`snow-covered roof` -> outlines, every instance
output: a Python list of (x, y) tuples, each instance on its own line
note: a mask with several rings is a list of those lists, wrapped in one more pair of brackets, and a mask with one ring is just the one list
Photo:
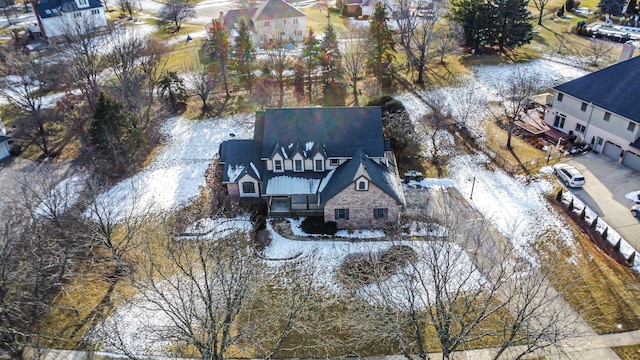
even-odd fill
[(291, 174), (286, 175), (280, 175), (272, 177), (266, 182), (264, 194), (269, 195), (305, 195), (316, 194), (322, 179), (318, 178), (311, 178), (303, 176), (294, 176)]

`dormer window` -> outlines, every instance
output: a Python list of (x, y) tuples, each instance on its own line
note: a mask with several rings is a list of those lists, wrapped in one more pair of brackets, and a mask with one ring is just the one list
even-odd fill
[(339, 164), (339, 159), (330, 159), (330, 165), (333, 166), (338, 166)]
[(274, 171), (278, 172), (282, 172), (283, 171), (283, 167), (282, 160), (278, 159), (277, 159), (275, 160), (274, 161)]
[(323, 159), (317, 159), (315, 160), (314, 169), (316, 171), (324, 171), (324, 163)]
[(368, 183), (365, 179), (361, 179), (356, 182), (356, 190), (360, 191), (364, 191), (368, 190)]
[(302, 172), (303, 170), (303, 163), (301, 159), (295, 159), (294, 162), (294, 171), (297, 172)]

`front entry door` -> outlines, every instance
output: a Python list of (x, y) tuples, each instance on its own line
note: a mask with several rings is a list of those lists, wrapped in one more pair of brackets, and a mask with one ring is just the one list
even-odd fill
[(595, 145), (593, 151), (597, 153), (600, 153), (601, 149), (602, 149), (603, 139), (604, 138), (598, 137), (596, 139)]

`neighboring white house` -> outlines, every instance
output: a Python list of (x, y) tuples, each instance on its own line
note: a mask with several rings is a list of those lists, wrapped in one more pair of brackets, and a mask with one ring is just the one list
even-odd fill
[(546, 123), (556, 129), (592, 144), (594, 151), (608, 157), (618, 161), (640, 172), (640, 103), (636, 97), (640, 90), (640, 57), (635, 57), (555, 87), (552, 106), (547, 112), (545, 119)]
[(33, 3), (34, 12), (36, 16), (37, 24), (27, 26), (27, 30), (36, 38), (43, 38), (49, 40), (57, 38), (70, 31), (73, 33), (84, 32), (91, 30), (107, 27), (107, 21), (101, 0), (41, 0)]
[(9, 145), (8, 143), (11, 138), (7, 136), (6, 137), (6, 132), (1, 120), (0, 121), (0, 160), (10, 156), (10, 150)]
[[(259, 6), (255, 8), (233, 9), (220, 16), (229, 35), (230, 42), (233, 43), (242, 23), (247, 25), (252, 37), (253, 44), (257, 47), (262, 47), (263, 43), (275, 38), (286, 41), (299, 42), (304, 38), (306, 30), (306, 15), (302, 12), (283, 0), (267, 0)], [(211, 25), (207, 24), (204, 29), (208, 32)]]

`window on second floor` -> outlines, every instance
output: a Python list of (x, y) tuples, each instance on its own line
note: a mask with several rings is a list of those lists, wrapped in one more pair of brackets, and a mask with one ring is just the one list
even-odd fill
[(575, 130), (580, 133), (584, 133), (586, 129), (586, 127), (580, 124), (576, 124), (576, 126)]
[(298, 18), (294, 18), (293, 21), (294, 24), (298, 24)]
[(635, 131), (636, 124), (634, 122), (630, 121), (627, 128), (628, 131), (633, 132)]
[(603, 119), (603, 120), (608, 122), (609, 120), (610, 122), (611, 113), (609, 112), (605, 112)]
[(283, 171), (282, 160), (274, 160), (274, 171), (279, 172)]
[(584, 112), (586, 111), (587, 107), (587, 103), (583, 102), (582, 101), (581, 107), (581, 111)]
[(269, 27), (269, 21), (265, 21), (264, 24), (265, 27)]
[(367, 189), (367, 182), (364, 180), (359, 180), (357, 183), (356, 191), (357, 190), (362, 191), (366, 191)]
[(333, 166), (338, 166), (339, 164), (339, 159), (330, 159), (330, 165)]
[(323, 160), (321, 159), (316, 159), (315, 162), (315, 171), (323, 171)]
[(295, 160), (294, 161), (294, 171), (298, 172), (302, 172), (303, 170), (303, 164), (302, 160), (298, 159), (297, 159)]
[(562, 102), (563, 98), (563, 93), (558, 93), (557, 98), (558, 102)]
[(243, 182), (242, 185), (243, 193), (248, 194), (253, 194), (256, 192), (255, 185), (253, 182)]
[(80, 6), (84, 6), (87, 5), (88, 0), (79, 0), (78, 2)]

